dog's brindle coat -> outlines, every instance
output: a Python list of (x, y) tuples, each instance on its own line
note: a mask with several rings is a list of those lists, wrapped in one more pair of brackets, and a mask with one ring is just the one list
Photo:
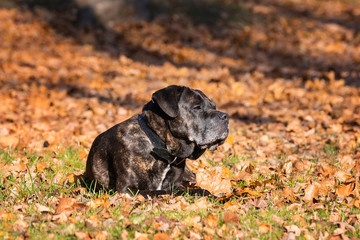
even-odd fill
[[(119, 192), (125, 192), (141, 190), (151, 191), (176, 189), (186, 180), (194, 180), (194, 174), (186, 167), (185, 160), (187, 158), (194, 160), (201, 156), (206, 149), (214, 150), (226, 140), (229, 131), (228, 126), (229, 118), (227, 114), (216, 110), (215, 104), (200, 91), (181, 86), (172, 85), (156, 92), (152, 95), (152, 100), (145, 105), (141, 115), (136, 115), (125, 121), (114, 126), (98, 136), (94, 141), (90, 150), (86, 166), (85, 179), (95, 182), (98, 188), (114, 189)], [(155, 150), (157, 142), (163, 143), (165, 154)], [(149, 136), (149, 132), (153, 132), (154, 137)]]

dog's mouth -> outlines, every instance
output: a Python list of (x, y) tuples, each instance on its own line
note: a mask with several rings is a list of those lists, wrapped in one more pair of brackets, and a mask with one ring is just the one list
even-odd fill
[(218, 146), (222, 145), (225, 141), (225, 139), (218, 139), (211, 143), (199, 145), (200, 148), (203, 149), (210, 149), (208, 150), (212, 151), (216, 150)]

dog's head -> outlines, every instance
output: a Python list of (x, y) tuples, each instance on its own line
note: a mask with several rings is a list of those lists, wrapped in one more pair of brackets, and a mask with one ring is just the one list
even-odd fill
[(198, 90), (194, 90), (187, 87), (172, 85), (160, 90), (159, 90), (152, 95), (152, 100), (167, 116), (168, 128), (175, 137), (180, 138), (193, 143), (201, 149), (205, 149), (214, 150), (225, 141), (229, 132), (229, 118), (228, 114), (216, 110), (216, 106), (205, 94)]

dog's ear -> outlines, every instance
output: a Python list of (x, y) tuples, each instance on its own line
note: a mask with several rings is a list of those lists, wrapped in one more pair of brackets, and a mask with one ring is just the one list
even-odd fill
[(172, 118), (174, 118), (179, 114), (179, 110), (178, 103), (180, 99), (181, 95), (185, 88), (184, 86), (182, 86), (172, 85), (165, 88), (161, 89), (152, 94), (152, 99), (163, 111), (165, 113)]

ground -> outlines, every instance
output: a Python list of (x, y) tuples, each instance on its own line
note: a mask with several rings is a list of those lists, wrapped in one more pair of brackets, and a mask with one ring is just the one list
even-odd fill
[[(360, 2), (347, 0), (329, 0), (306, 1), (289, 0), (227, 1), (204, 1), (192, 7), (189, 1), (174, 1), (179, 10), (167, 14), (159, 10), (151, 20), (129, 20), (83, 30), (75, 23), (73, 11), (58, 12), (40, 5), (30, 8), (19, 3), (12, 8), (0, 8), (0, 238), (12, 239), (214, 239), (360, 239), (360, 204), (359, 187), (360, 165)], [(197, 184), (220, 198), (164, 195), (155, 199), (136, 194), (126, 195), (103, 191), (99, 193), (87, 191), (76, 184), (76, 177), (84, 171), (87, 156), (92, 142), (99, 133), (139, 112), (154, 91), (171, 84), (185, 85), (201, 90), (215, 102), (218, 108), (231, 116), (229, 139), (214, 152), (206, 152), (198, 161), (187, 161), (188, 166), (197, 174)], [(163, 6), (170, 9), (175, 6)]]

